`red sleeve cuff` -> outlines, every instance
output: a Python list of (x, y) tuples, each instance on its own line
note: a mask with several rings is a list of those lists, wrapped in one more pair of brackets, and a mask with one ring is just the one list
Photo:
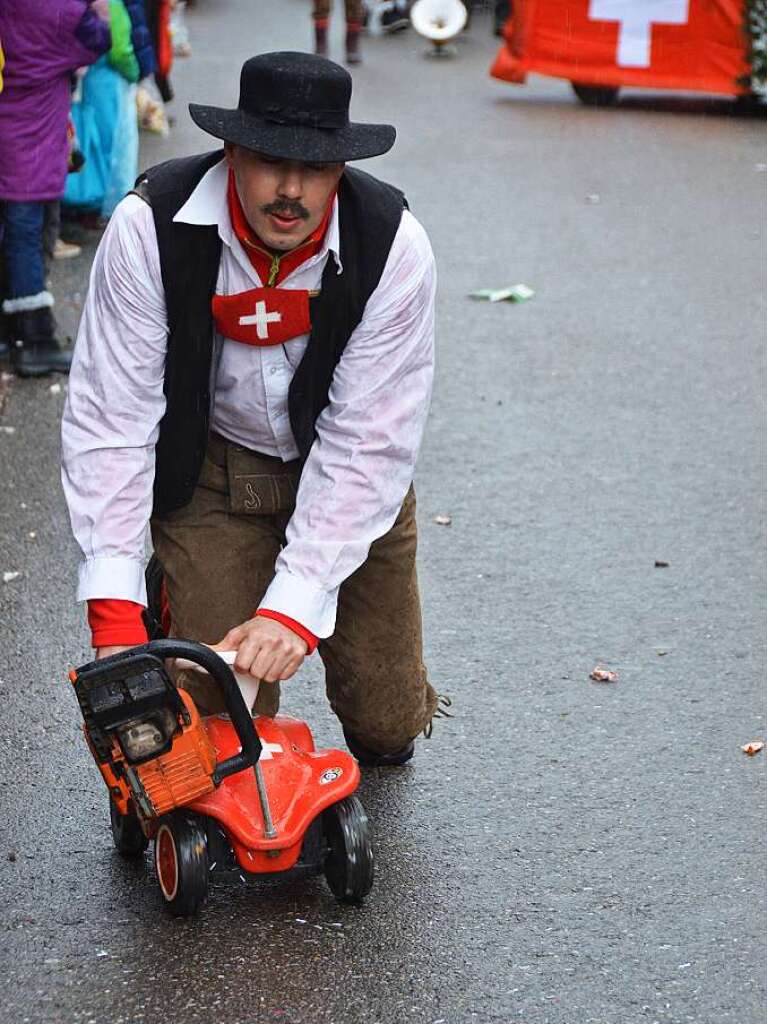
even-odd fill
[(269, 618), (274, 620), (285, 626), (306, 642), (308, 649), (307, 654), (312, 654), (318, 646), (319, 640), (315, 635), (295, 620), (278, 612), (263, 608), (259, 608), (255, 614), (258, 616)]
[(92, 634), (92, 647), (97, 648), (116, 645), (132, 646), (146, 643), (149, 638), (142, 618), (143, 606), (132, 601), (117, 599), (90, 599), (88, 603), (88, 619)]

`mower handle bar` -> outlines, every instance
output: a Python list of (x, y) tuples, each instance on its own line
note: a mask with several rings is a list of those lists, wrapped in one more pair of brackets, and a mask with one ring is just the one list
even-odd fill
[(130, 654), (144, 652), (160, 659), (183, 658), (201, 667), (214, 679), (220, 690), (227, 711), (241, 744), (241, 751), (217, 765), (212, 777), (215, 785), (219, 784), (223, 779), (256, 764), (261, 754), (261, 743), (249, 710), (246, 705), (231, 668), (214, 650), (200, 643), (181, 639), (161, 639), (151, 641), (140, 647), (131, 649)]

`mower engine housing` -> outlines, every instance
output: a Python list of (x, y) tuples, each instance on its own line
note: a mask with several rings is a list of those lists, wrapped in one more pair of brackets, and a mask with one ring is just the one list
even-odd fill
[(154, 832), (152, 823), (157, 817), (213, 790), (216, 754), (192, 699), (185, 691), (177, 689), (160, 658), (144, 652), (126, 652), (84, 666), (70, 674), (83, 716), (85, 735), (90, 749), (120, 813), (127, 814), (132, 804), (147, 835)]

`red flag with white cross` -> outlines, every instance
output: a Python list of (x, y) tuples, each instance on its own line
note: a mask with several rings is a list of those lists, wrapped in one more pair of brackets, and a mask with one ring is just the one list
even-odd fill
[(610, 86), (639, 86), (737, 94), (748, 90), (740, 79), (748, 74), (746, 37), (743, 30), (743, 0), (514, 0), (512, 17), (503, 29), (506, 40), (490, 72), (496, 77), (521, 84), (529, 71), (564, 78), (579, 84)]
[(224, 337), (254, 346), (265, 347), (280, 344), (310, 332), (311, 327), (308, 291), (278, 288), (258, 288), (230, 296), (215, 295), (212, 301), (212, 309), (217, 331)]

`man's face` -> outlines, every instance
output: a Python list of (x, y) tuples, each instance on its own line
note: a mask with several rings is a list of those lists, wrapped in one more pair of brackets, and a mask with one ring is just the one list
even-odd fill
[(318, 226), (322, 220), (330, 198), (337, 186), (344, 169), (344, 164), (316, 164), (286, 160), (265, 155), (238, 146), (227, 144), (225, 148), (227, 160), (234, 173), (238, 193), (246, 218), (251, 226), (268, 248), (279, 251), (289, 251), (302, 243)]

